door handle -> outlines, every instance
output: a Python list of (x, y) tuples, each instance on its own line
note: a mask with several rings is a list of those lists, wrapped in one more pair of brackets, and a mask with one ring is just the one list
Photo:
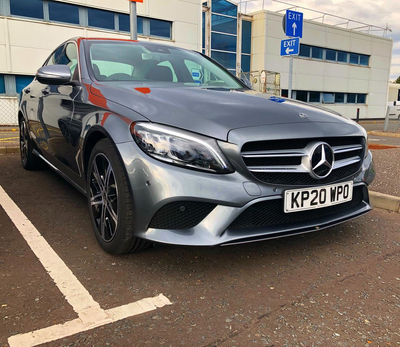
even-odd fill
[(48, 95), (50, 92), (50, 87), (47, 87), (41, 90), (41, 91), (43, 95)]

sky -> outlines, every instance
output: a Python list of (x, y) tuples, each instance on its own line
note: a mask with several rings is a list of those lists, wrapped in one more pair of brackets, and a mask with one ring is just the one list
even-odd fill
[[(390, 75), (390, 81), (393, 81), (400, 76), (400, 0), (282, 0), (283, 2), (319, 11), (369, 24), (375, 26), (384, 28), (387, 26), (392, 30), (387, 32), (386, 37), (393, 39), (393, 48), (392, 63)], [(271, 0), (242, 0), (242, 12), (248, 11), (247, 13), (262, 9), (264, 1), (264, 9), (271, 11), (275, 11), (291, 7), (290, 5), (284, 4)], [(304, 19), (310, 19), (321, 16), (317, 13), (298, 8), (298, 12), (304, 12)], [(323, 22), (329, 24), (337, 24), (340, 20), (332, 17), (326, 16)], [(383, 36), (383, 32), (376, 32), (377, 35)], [(232, 0), (238, 4), (241, 0)], [(315, 21), (321, 22), (321, 19)], [(247, 9), (245, 4), (247, 1)]]

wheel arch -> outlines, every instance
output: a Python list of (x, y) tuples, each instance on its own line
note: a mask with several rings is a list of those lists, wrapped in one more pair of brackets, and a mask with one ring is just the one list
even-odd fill
[[(113, 138), (109, 132), (103, 127), (98, 125), (94, 125), (96, 126), (92, 126), (85, 137), (83, 148), (82, 160), (83, 160), (82, 166), (84, 174), (84, 179), (86, 183), (90, 155), (93, 150), (95, 146), (100, 140), (105, 139), (109, 140), (112, 145), (116, 148), (116, 152), (118, 153), (118, 157), (122, 164), (124, 162), (120, 152), (119, 151)], [(122, 165), (124, 170), (125, 175), (127, 175), (126, 169), (125, 165)], [(132, 190), (131, 193), (132, 195)]]

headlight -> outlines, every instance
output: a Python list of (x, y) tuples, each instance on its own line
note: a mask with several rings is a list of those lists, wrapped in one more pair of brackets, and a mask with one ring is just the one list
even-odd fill
[(229, 163), (224, 157), (215, 140), (165, 126), (146, 123), (133, 123), (131, 127), (131, 132), (136, 143), (145, 153), (159, 160), (180, 166), (217, 173), (231, 173), (234, 171)]

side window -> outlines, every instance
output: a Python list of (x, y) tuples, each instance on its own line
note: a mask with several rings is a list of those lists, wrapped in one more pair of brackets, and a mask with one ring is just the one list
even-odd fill
[(77, 66), (78, 60), (77, 55), (77, 51), (76, 47), (74, 43), (68, 43), (65, 49), (58, 59), (57, 64), (66, 65), (70, 68), (72, 76), (73, 75)]
[(48, 61), (46, 65), (54, 65), (58, 63), (58, 59), (59, 60), (64, 48), (64, 44), (63, 46), (60, 46), (52, 55)]

